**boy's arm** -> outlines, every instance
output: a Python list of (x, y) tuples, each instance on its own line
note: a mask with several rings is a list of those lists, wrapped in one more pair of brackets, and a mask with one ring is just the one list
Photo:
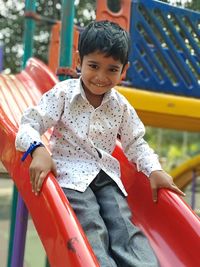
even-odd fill
[(122, 146), (126, 155), (130, 161), (136, 163), (138, 171), (142, 171), (147, 177), (149, 177), (153, 200), (155, 203), (157, 200), (157, 193), (159, 188), (166, 188), (171, 190), (180, 195), (185, 196), (185, 194), (173, 183), (173, 179), (170, 175), (163, 171), (158, 159), (158, 157), (145, 141), (143, 137), (145, 133), (145, 129), (143, 124), (139, 118), (135, 110), (131, 107), (129, 103), (126, 103), (124, 110), (124, 114), (120, 129), (120, 134), (121, 138)]
[(163, 170), (159, 162), (158, 157), (153, 150), (144, 139), (145, 130), (144, 126), (133, 107), (125, 100), (122, 120), (119, 132), (123, 149), (129, 161), (131, 161), (135, 163), (137, 167), (138, 171), (142, 171), (145, 175), (149, 177), (152, 171), (159, 170)]
[(21, 151), (25, 151), (29, 148), (31, 143), (35, 142), (41, 142), (41, 135), (47, 130), (56, 124), (56, 123), (60, 118), (62, 114), (64, 105), (64, 93), (55, 86), (52, 90), (43, 95), (38, 105), (36, 106), (30, 107), (24, 112), (22, 116), (21, 121), (18, 132), (16, 136), (15, 145), (16, 145), (16, 149)]
[[(64, 105), (64, 93), (55, 87), (44, 95), (37, 106), (28, 108), (23, 114), (15, 142), (17, 150), (23, 151), (27, 151), (32, 143), (42, 143), (41, 139), (41, 135), (48, 129), (55, 125), (61, 117), (63, 111)], [(30, 178), (33, 192), (37, 195), (40, 190), (43, 182), (48, 173), (52, 171), (56, 177), (56, 169), (55, 164), (52, 159), (49, 153), (45, 147), (37, 147), (32, 154), (32, 161), (30, 165)]]

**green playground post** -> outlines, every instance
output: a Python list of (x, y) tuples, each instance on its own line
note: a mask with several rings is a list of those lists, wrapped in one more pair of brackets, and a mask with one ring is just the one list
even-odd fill
[[(35, 27), (35, 23), (34, 19), (30, 18), (25, 18), (25, 22), (24, 37), (24, 52), (22, 68), (24, 69), (26, 65), (27, 60), (32, 56), (33, 50), (33, 43)], [(25, 12), (35, 12), (36, 10), (35, 0), (26, 0), (25, 3)]]
[[(73, 35), (74, 15), (74, 0), (63, 0), (62, 5), (61, 25), (60, 54), (60, 58), (59, 63), (60, 67), (70, 67), (72, 63), (72, 55), (73, 39)], [(59, 75), (59, 80), (61, 81), (67, 78), (69, 78), (62, 75)]]

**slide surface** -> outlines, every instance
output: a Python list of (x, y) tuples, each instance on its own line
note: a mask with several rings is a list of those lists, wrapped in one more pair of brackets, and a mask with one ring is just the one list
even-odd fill
[[(15, 76), (0, 76), (0, 138), (1, 142), (0, 151), (0, 159), (9, 172), (26, 204), (47, 254), (51, 267), (58, 267), (99, 266), (98, 262), (68, 202), (52, 174), (45, 180), (42, 191), (39, 197), (34, 196), (31, 191), (31, 187), (28, 172), (28, 167), (30, 163), (30, 158), (23, 165), (20, 160), (22, 154), (15, 151), (14, 142), (19, 120), (22, 112), (27, 106), (35, 103), (40, 98), (41, 94), (52, 87), (57, 81), (56, 77), (51, 72), (43, 63), (35, 59), (30, 59), (25, 70)], [(113, 154), (120, 160), (122, 174), (122, 178), (129, 195), (127, 200), (133, 213), (133, 220), (137, 225), (143, 229), (149, 239), (162, 267), (169, 267), (174, 266), (185, 267), (199, 266), (200, 228), (200, 220), (183, 200), (173, 193), (166, 190), (160, 190), (158, 203), (154, 204), (151, 197), (151, 191), (147, 178), (142, 174), (137, 172), (134, 165), (129, 163), (123, 153), (118, 143)], [(45, 138), (48, 139), (48, 133)]]

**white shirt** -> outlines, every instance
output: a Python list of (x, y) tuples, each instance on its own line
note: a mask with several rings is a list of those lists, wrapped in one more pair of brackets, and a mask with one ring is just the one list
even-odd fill
[(21, 151), (26, 151), (33, 141), (41, 142), (41, 136), (46, 131), (53, 126), (53, 132), (50, 138), (50, 147), (53, 158), (57, 166), (58, 175), (57, 179), (60, 186), (84, 192), (101, 169), (109, 175), (117, 184), (123, 193), (127, 195), (120, 178), (120, 169), (119, 162), (111, 155), (116, 145), (117, 136), (120, 135), (122, 147), (129, 160), (136, 163), (138, 171), (141, 171), (148, 176), (153, 171), (162, 169), (159, 163), (157, 155), (154, 152), (143, 139), (145, 129), (143, 124), (137, 115), (135, 110), (123, 96), (114, 89), (105, 94), (101, 105), (96, 109), (87, 101), (80, 79), (69, 79), (55, 85), (53, 89), (44, 94), (37, 106), (29, 108), (24, 112), (16, 139), (16, 148)]

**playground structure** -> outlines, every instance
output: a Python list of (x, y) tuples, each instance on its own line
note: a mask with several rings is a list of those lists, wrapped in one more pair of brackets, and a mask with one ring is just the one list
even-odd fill
[[(32, 58), (28, 63), (26, 69), (17, 75), (0, 76), (0, 96), (1, 100), (0, 115), (0, 137), (3, 143), (0, 150), (1, 159), (14, 181), (20, 194), (18, 201), (18, 208), (13, 245), (10, 266), (22, 267), (23, 263), (23, 251), (25, 243), (25, 234), (27, 211), (22, 200), (24, 200), (33, 220), (41, 240), (45, 248), (51, 266), (59, 267), (66, 266), (99, 266), (97, 261), (67, 201), (52, 175), (47, 178), (40, 197), (35, 197), (31, 192), (28, 175), (28, 168), (30, 161), (20, 164), (21, 153), (15, 151), (14, 142), (18, 124), (22, 111), (29, 105), (36, 103), (42, 94), (49, 89), (58, 81), (56, 77), (44, 64)], [(127, 77), (136, 71), (135, 78), (129, 79), (129, 88), (123, 86), (118, 88), (129, 100), (135, 107), (145, 124), (154, 126), (193, 131), (199, 131), (200, 112), (198, 108), (199, 99), (143, 91), (131, 88), (138, 86), (133, 83), (139, 81), (145, 84), (144, 89), (148, 88), (148, 82), (152, 85), (152, 79), (154, 79), (153, 87), (149, 88), (157, 91), (160, 87), (163, 92), (170, 92), (198, 97), (199, 87), (198, 81), (199, 69), (197, 58), (200, 49), (191, 41), (196, 54), (190, 58), (186, 49), (173, 53), (173, 57), (167, 61), (171, 67), (176, 57), (176, 66), (173, 66), (172, 71), (167, 70), (168, 75), (164, 76), (164, 68), (159, 61), (150, 62), (150, 66), (148, 67), (149, 58), (155, 59), (156, 53), (161, 53), (162, 48), (152, 35), (152, 33), (148, 28), (152, 19), (149, 14), (158, 12), (160, 16), (167, 16), (160, 11), (162, 6), (167, 13), (173, 14), (176, 19), (176, 14), (180, 15), (180, 8), (175, 8), (157, 1), (130, 1), (130, 13), (134, 18), (135, 23), (143, 15), (142, 19), (135, 27), (141, 29), (138, 35), (144, 34), (142, 41), (138, 36), (139, 44), (134, 44), (137, 52), (130, 57), (138, 55), (136, 59), (130, 58), (131, 67)], [(172, 193), (162, 190), (159, 195), (159, 201), (157, 205), (152, 204), (148, 184), (144, 175), (137, 173), (133, 165), (127, 162), (118, 144), (114, 155), (119, 158), (122, 170), (122, 178), (129, 193), (128, 201), (134, 214), (134, 222), (145, 231), (160, 261), (162, 266), (198, 266), (198, 254), (200, 227), (199, 219), (181, 199)], [(183, 10), (185, 21), (191, 26), (194, 32), (199, 36), (199, 31), (195, 23), (199, 23), (200, 15), (195, 12)], [(183, 174), (187, 176), (187, 183), (193, 178), (188, 171), (196, 169), (199, 165), (198, 159), (191, 164), (187, 164), (186, 168), (174, 174), (185, 181)], [(107, 10), (102, 17), (108, 14), (118, 21), (120, 16)], [(163, 47), (164, 59), (169, 55), (172, 47)], [(72, 21), (68, 25), (70, 35), (66, 30), (67, 41), (72, 34)], [(68, 12), (73, 13), (72, 1), (68, 1)], [(188, 60), (194, 66), (188, 75)], [(194, 249), (189, 253), (185, 254), (186, 248), (191, 245)], [(70, 67), (72, 59), (66, 66), (63, 57), (64, 63), (60, 62), (60, 66)], [(176, 67), (176, 84), (174, 80), (174, 76), (170, 76)], [(143, 38), (148, 34), (152, 39), (151, 43), (146, 42), (150, 38)], [(24, 220), (24, 225), (20, 225), (20, 215)], [(190, 14), (196, 18), (190, 23)], [(49, 132), (45, 137), (45, 142), (48, 143)], [(160, 80), (153, 76), (152, 69), (156, 74)], [(29, 49), (25, 57), (31, 57)], [(143, 18), (148, 18), (149, 25), (145, 22)], [(187, 66), (185, 71), (183, 71), (184, 62)], [(101, 1), (103, 9), (106, 1)], [(171, 44), (167, 38), (165, 44)], [(61, 39), (61, 48), (65, 48)], [(144, 43), (144, 49), (138, 46)], [(177, 74), (181, 66), (181, 75)], [(154, 17), (154, 28), (157, 23)], [(134, 32), (134, 24), (130, 29)], [(122, 10), (125, 2), (122, 0)], [(181, 55), (180, 64), (177, 61)], [(130, 23), (134, 21), (130, 16)], [(70, 48), (67, 52), (72, 54)], [(193, 41), (193, 36), (188, 39)], [(180, 88), (185, 88), (181, 93)], [(102, 12), (99, 6), (98, 12)], [(34, 23), (29, 19), (28, 23)], [(62, 56), (66, 52), (60, 52)], [(102, 16), (97, 14), (98, 19)], [(180, 41), (177, 33), (176, 38)], [(126, 20), (126, 25), (130, 25)], [(28, 40), (32, 40), (29, 35)], [(147, 75), (149, 70), (149, 80)], [(187, 237), (184, 236), (187, 231)], [(136, 36), (133, 40), (137, 40)]]

